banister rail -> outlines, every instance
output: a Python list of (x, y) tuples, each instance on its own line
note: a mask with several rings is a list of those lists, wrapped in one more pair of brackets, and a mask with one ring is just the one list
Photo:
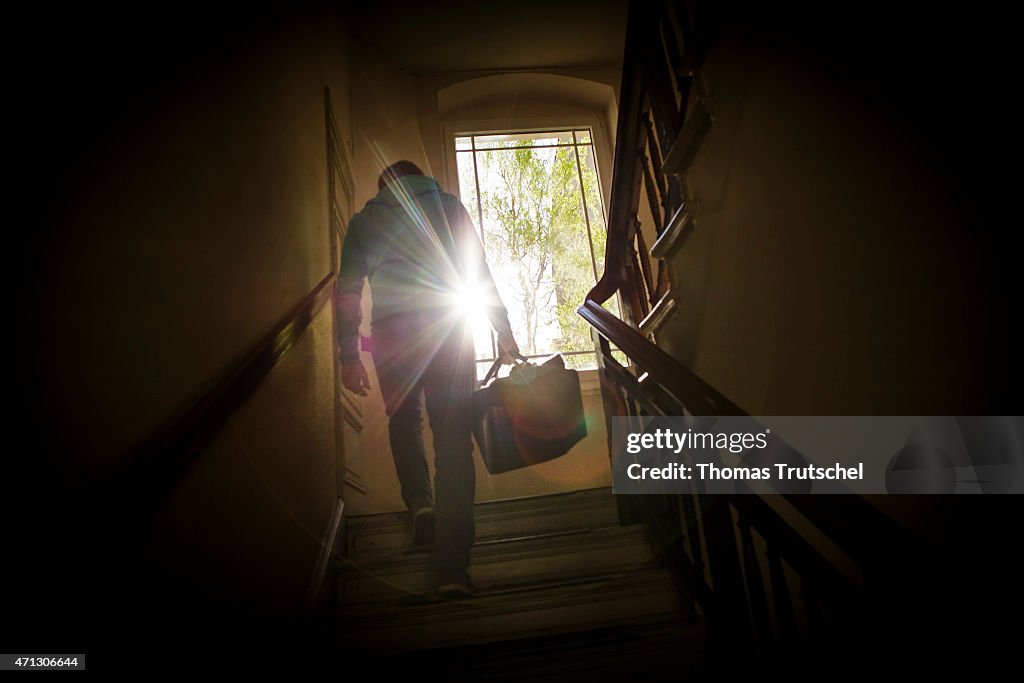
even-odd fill
[(631, 361), (657, 379), (658, 383), (671, 394), (694, 415), (729, 416), (747, 415), (743, 410), (695, 374), (683, 367), (662, 349), (592, 300), (587, 300), (578, 310), (579, 314), (590, 323), (592, 327), (616, 345)]
[(333, 298), (345, 212), (351, 209), (352, 195), (350, 176), (331, 102), (331, 92), (326, 86), (323, 91), (327, 172), (329, 236), (331, 267), (329, 272), (258, 342), (188, 407), (168, 420), (123, 456), (111, 470), (81, 488), (80, 494), (91, 499), (108, 499), (107, 510), (116, 516), (121, 514), (117, 507), (127, 505), (133, 508), (132, 521), (144, 526), (146, 517), (156, 509), (164, 493), (176, 484), (187, 469), (279, 362), (291, 349)]
[(631, 222), (632, 213), (629, 207), (634, 206), (639, 196), (639, 185), (633, 182), (639, 162), (637, 154), (640, 148), (641, 134), (638, 115), (642, 105), (642, 61), (639, 57), (642, 51), (644, 13), (639, 3), (633, 2), (630, 6), (629, 16), (627, 21), (622, 83), (619, 94), (620, 104), (613, 162), (611, 193), (613, 200), (609, 205), (608, 230), (606, 246), (606, 257), (605, 272), (586, 298), (601, 303), (608, 300), (621, 288), (624, 265), (624, 257), (627, 252), (629, 238), (628, 231), (611, 229), (612, 225), (625, 226)]
[[(76, 481), (59, 504), (74, 519), (61, 517), (61, 524), (69, 524), (77, 544), (71, 556), (75, 586), (83, 586), (93, 610), (112, 610), (113, 615), (126, 608), (134, 616), (134, 604), (160, 593), (160, 586), (152, 582), (167, 578), (156, 563), (155, 546), (161, 543), (159, 519), (167, 501), (173, 500), (174, 489), (192, 468), (206, 457), (207, 448), (277, 364), (290, 352), (328, 305), (334, 290), (335, 274), (330, 272), (261, 339), (188, 408), (172, 418), (106, 472), (87, 481)], [(200, 491), (198, 501), (215, 494), (229, 500), (234, 489), (229, 478), (218, 491)], [(188, 533), (189, 525), (203, 522), (192, 517), (180, 520), (181, 533)]]
[[(577, 311), (591, 326), (599, 345), (598, 362), (607, 417), (652, 415), (745, 416), (746, 412), (651, 340), (650, 306), (662, 312), (677, 307), (671, 296), (666, 260), (695, 226), (682, 181), (713, 121), (695, 85), (695, 75), (712, 41), (705, 26), (695, 23), (700, 3), (688, 10), (673, 0), (658, 3), (630, 2), (610, 199), (604, 273)], [(691, 493), (621, 497), (623, 516), (647, 524), (656, 547), (709, 619), (712, 629), (713, 653), (727, 663), (739, 651), (763, 661), (831, 634), (834, 643), (842, 642), (842, 633), (826, 634), (828, 623), (849, 635), (863, 626), (874, 599), (872, 578), (890, 564), (924, 556), (909, 533), (859, 495), (818, 496), (790, 494), (707, 495), (696, 482)], [(657, 237), (650, 252), (640, 230), (641, 183)], [(622, 320), (601, 305), (619, 295)], [(628, 368), (612, 355), (614, 346), (628, 358)], [(658, 275), (655, 279), (649, 258), (658, 260)], [(616, 447), (609, 429), (610, 456)], [(836, 551), (845, 559), (836, 566)]]
[(126, 491), (134, 491), (149, 499), (157, 499), (160, 491), (172, 486), (186, 469), (275, 366), (291, 349), (331, 299), (336, 273), (330, 272), (286, 315), (206, 392), (184, 411), (172, 418), (128, 454), (103, 484), (106, 491), (120, 496)]

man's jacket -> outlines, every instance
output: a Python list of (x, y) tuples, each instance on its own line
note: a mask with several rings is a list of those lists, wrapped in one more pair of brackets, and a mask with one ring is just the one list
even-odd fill
[(361, 318), (361, 296), (364, 279), (369, 278), (372, 297), (372, 323), (403, 313), (426, 313), (440, 320), (447, 316), (458, 316), (453, 300), (464, 287), (476, 288), (487, 303), (487, 315), (495, 329), (507, 329), (509, 325), (506, 311), (499, 298), (478, 236), (470, 216), (457, 197), (443, 191), (434, 179), (426, 176), (406, 175), (392, 181), (351, 218), (343, 245), (335, 301), (339, 318), (338, 335), (339, 357), (343, 364), (359, 361), (358, 341)]

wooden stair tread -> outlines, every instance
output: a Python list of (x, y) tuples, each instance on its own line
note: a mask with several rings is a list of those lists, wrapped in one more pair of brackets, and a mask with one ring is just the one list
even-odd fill
[(468, 600), (454, 601), (436, 600), (403, 607), (392, 605), (392, 609), (366, 608), (346, 611), (342, 608), (323, 615), (325, 624), (336, 628), (345, 642), (369, 650), (394, 651), (463, 645), (573, 632), (601, 626), (624, 625), (641, 621), (683, 619), (681, 599), (668, 572), (662, 569), (648, 569), (614, 576), (596, 576), (572, 584), (556, 583), (528, 586), (517, 592), (483, 592)]

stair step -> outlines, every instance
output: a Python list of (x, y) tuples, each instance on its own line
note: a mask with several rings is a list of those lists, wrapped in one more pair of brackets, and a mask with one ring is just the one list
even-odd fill
[(325, 626), (333, 630), (346, 646), (369, 652), (394, 653), (401, 651), (447, 647), (555, 635), (604, 627), (625, 626), (642, 622), (682, 620), (683, 606), (679, 593), (667, 569), (655, 568), (618, 574), (581, 577), (571, 581), (555, 581), (522, 586), (520, 590), (479, 591), (472, 599), (460, 601), (431, 600), (409, 605), (372, 603), (358, 608), (344, 606), (325, 614)]
[[(502, 599), (514, 600), (517, 596), (530, 595), (539, 591), (556, 592), (560, 590), (575, 591), (583, 587), (589, 587), (614, 581), (618, 581), (640, 569), (615, 572), (589, 573), (570, 575), (547, 575), (541, 574), (523, 578), (485, 584), (474, 583), (475, 588), (474, 601), (485, 599), (493, 602)], [(342, 605), (342, 611), (351, 619), (376, 618), (397, 618), (409, 613), (410, 608), (442, 604), (452, 602), (438, 596), (432, 591), (417, 593), (380, 595), (374, 600), (353, 600)]]
[[(521, 581), (532, 577), (554, 578), (587, 573), (625, 571), (652, 566), (657, 563), (642, 525), (621, 526), (524, 537), (495, 539), (476, 544), (471, 551), (471, 576), (480, 588)], [(338, 587), (340, 599), (343, 603), (366, 600), (430, 594), (436, 581), (427, 549), (416, 552), (383, 558), (373, 562), (358, 563), (349, 560), (338, 563)]]
[[(526, 536), (572, 529), (609, 526), (618, 523), (618, 513), (615, 499), (610, 488), (600, 488), (566, 493), (478, 503), (474, 506), (477, 538), (487, 538), (518, 535)], [(404, 552), (411, 544), (411, 531), (408, 511), (349, 517), (347, 524), (347, 554), (350, 559), (357, 560), (384, 555), (390, 552)]]
[(700, 675), (705, 673), (705, 625), (699, 620), (672, 620), (641, 622), (544, 637), (448, 648), (427, 654), (419, 651), (411, 655), (388, 658), (396, 670), (410, 671), (426, 664), (434, 674), (458, 675), (457, 680), (519, 681), (568, 681), (633, 680), (642, 675)]

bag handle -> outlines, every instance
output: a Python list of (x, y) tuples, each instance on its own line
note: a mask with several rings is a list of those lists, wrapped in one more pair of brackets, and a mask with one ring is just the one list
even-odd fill
[[(496, 377), (502, 364), (502, 360), (499, 356), (494, 362), (481, 382), (481, 386), (485, 385), (495, 377)], [(528, 364), (528, 359), (520, 353), (516, 355), (515, 360), (522, 362), (513, 364)]]

